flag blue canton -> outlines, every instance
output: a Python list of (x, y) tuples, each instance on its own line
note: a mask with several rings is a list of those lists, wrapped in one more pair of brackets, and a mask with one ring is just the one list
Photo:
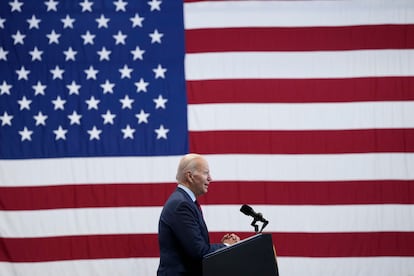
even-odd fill
[(172, 155), (188, 152), (187, 117), (184, 69), (184, 44), (183, 5), (181, 1), (88, 1), (30, 1), (15, 0), (0, 2), (0, 159), (96, 156), (125, 156)]

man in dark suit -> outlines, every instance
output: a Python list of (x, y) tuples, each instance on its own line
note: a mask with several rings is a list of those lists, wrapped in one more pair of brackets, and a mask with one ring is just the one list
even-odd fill
[(181, 160), (178, 167), (176, 178), (178, 182), (178, 187), (171, 195), (166, 202), (160, 216), (159, 223), (158, 237), (160, 252), (160, 262), (157, 273), (158, 276), (167, 276), (184, 275), (193, 276), (202, 275), (202, 260), (203, 256), (218, 249), (237, 242), (241, 239), (236, 234), (226, 234), (221, 241), (223, 243), (210, 244), (208, 232), (201, 210), (197, 201), (197, 197), (206, 193), (211, 180), (208, 163), (201, 155), (195, 154), (187, 154)]

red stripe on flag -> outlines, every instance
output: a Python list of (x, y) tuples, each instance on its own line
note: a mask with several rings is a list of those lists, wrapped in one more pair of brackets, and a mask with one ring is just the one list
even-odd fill
[(21, 187), (0, 187), (0, 210), (37, 210), (46, 209), (69, 208), (105, 207), (138, 206), (162, 206), (177, 185), (172, 183), (158, 183), (156, 184), (111, 184), (73, 185), (51, 186)]
[[(414, 243), (414, 232), (371, 232), (369, 233), (272, 233), (272, 237), (276, 250), (277, 256), (312, 257), (358, 257), (381, 256), (413, 256), (414, 248), (410, 245)], [(215, 233), (212, 238), (216, 239), (221, 236)], [(247, 238), (246, 233), (241, 233), (241, 238)]]
[[(314, 205), (365, 204), (414, 204), (414, 180), (405, 181), (393, 180), (379, 180), (377, 181), (340, 181), (312, 182), (308, 181), (300, 182), (263, 182), (259, 181), (251, 182), (213, 182), (209, 192), (200, 199), (201, 204), (253, 204), (262, 205), (266, 204), (273, 205)], [(227, 192), (232, 190), (232, 194)]]
[(276, 245), (276, 251), (279, 256), (292, 256), (315, 257), (357, 257), (380, 256), (413, 256), (414, 252), (414, 232), (371, 232), (369, 233), (325, 233), (321, 234), (311, 233), (277, 233), (273, 234), (273, 240)]
[[(85, 259), (123, 258), (144, 257), (159, 257), (157, 234), (119, 234), (117, 235), (100, 235), (30, 238), (0, 238), (0, 261), (15, 262), (36, 262)], [(309, 257), (358, 257), (381, 256), (414, 256), (414, 232), (371, 232), (369, 233), (273, 233), (272, 236), (278, 256)], [(210, 233), (212, 243), (219, 242), (224, 233), (219, 232)], [(241, 238), (246, 238), (254, 234), (245, 232), (239, 234)]]
[(218, 80), (186, 81), (188, 101), (190, 104), (209, 103), (274, 103), (279, 102), (283, 103), (328, 102), (374, 101), (395, 101), (414, 100), (414, 77), (389, 77), (379, 78), (372, 77), (368, 78), (336, 79), (250, 79)]
[[(379, 180), (374, 181), (292, 182), (263, 182), (259, 181), (251, 182), (244, 181), (212, 182), (212, 186), (208, 193), (199, 200), (204, 204), (245, 204), (295, 205), (312, 204), (324, 205), (331, 204), (414, 204), (414, 180)], [(79, 185), (35, 187), (0, 187), (0, 194), (1, 210), (34, 210), (68, 208), (109, 207), (129, 207), (152, 206), (162, 206), (177, 184), (117, 184), (95, 185)], [(229, 194), (228, 190), (235, 191)]]
[(240, 51), (309, 51), (371, 49), (401, 49), (414, 48), (414, 25), (366, 25), (364, 26), (315, 27), (290, 27), (246, 28), (198, 29), (186, 30), (186, 53), (213, 52)]
[(388, 152), (414, 152), (414, 129), (361, 129), (362, 130), (294, 131), (204, 131), (190, 132), (190, 147), (192, 151), (202, 154), (226, 154), (230, 153), (241, 154), (318, 154), (351, 153)]
[(77, 236), (52, 237), (32, 238), (0, 238), (0, 261), (17, 262), (33, 262), (81, 259), (127, 258), (138, 257), (152, 257), (159, 256), (157, 235), (153, 234), (118, 234), (114, 235), (99, 235)]

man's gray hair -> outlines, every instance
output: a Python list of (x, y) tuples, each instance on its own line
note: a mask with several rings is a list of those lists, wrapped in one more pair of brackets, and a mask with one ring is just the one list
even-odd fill
[(204, 159), (201, 155), (193, 153), (189, 153), (182, 157), (179, 163), (179, 165), (177, 171), (176, 180), (181, 183), (185, 181), (185, 175), (188, 171), (193, 172), (197, 163), (196, 160), (200, 159)]

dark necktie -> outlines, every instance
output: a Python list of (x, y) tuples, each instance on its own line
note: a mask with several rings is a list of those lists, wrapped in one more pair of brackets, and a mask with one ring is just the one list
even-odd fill
[(197, 206), (201, 213), (202, 214), (203, 213), (200, 205), (198, 201), (196, 199), (195, 203)]

